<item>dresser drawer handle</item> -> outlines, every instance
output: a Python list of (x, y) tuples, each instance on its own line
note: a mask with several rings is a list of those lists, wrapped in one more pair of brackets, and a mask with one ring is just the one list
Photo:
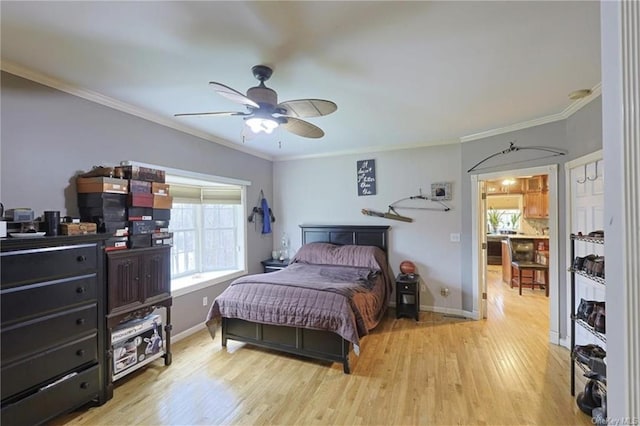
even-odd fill
[(78, 325), (82, 325), (86, 323), (84, 322), (86, 322), (84, 318), (79, 318), (76, 320), (76, 324)]
[(83, 255), (78, 255), (80, 256), (77, 256), (76, 260), (79, 262), (83, 262), (87, 260), (87, 257)]
[(84, 293), (86, 291), (85, 287), (81, 287), (83, 286), (79, 287), (76, 290), (77, 293), (80, 294)]
[(84, 389), (88, 389), (89, 387), (89, 383), (87, 382), (82, 382), (80, 385), (81, 388)]
[(80, 357), (83, 357), (85, 354), (85, 350), (83, 349), (79, 349), (78, 351), (77, 349), (76, 355)]

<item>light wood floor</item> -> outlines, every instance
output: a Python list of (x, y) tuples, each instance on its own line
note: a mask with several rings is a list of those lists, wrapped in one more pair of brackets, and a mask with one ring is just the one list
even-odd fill
[(159, 360), (152, 366), (121, 380), (115, 390), (115, 397), (106, 404), (58, 418), (53, 424), (88, 425), (214, 425), (218, 424), (347, 425), (406, 425), (423, 424), (446, 425), (470, 424), (503, 425), (539, 424), (591, 425), (590, 418), (578, 410), (569, 390), (569, 351), (548, 343), (548, 301), (542, 290), (523, 289), (523, 296), (501, 282), (499, 267), (491, 267), (489, 274), (489, 319), (481, 321), (462, 320), (423, 312), (419, 323), (407, 318), (396, 320), (392, 309), (374, 333), (363, 339), (360, 357), (352, 356), (352, 375), (343, 375), (341, 365), (308, 360), (259, 349), (230, 341), (227, 349), (221, 348), (219, 337), (213, 341), (204, 330), (174, 345), (174, 363), (168, 368)]

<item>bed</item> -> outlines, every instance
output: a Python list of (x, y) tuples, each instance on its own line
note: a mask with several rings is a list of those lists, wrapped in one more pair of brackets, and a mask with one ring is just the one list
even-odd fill
[(387, 261), (388, 226), (350, 226), (302, 225), (302, 247), (292, 259), (290, 266), (280, 271), (264, 274), (247, 275), (236, 280), (213, 302), (205, 323), (214, 337), (219, 323), (222, 329), (222, 345), (226, 346), (229, 339), (316, 359), (342, 363), (345, 375), (350, 373), (349, 356), (351, 349), (358, 355), (360, 339), (378, 324), (384, 315), (393, 287), (393, 277)]

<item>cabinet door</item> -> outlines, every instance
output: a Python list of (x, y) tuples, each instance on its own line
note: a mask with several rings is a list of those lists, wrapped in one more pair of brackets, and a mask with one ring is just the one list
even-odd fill
[(526, 179), (526, 191), (529, 192), (538, 192), (542, 191), (543, 186), (542, 181), (542, 176), (534, 176)]
[(139, 256), (134, 253), (119, 253), (113, 252), (108, 254), (108, 292), (109, 296), (108, 305), (108, 312), (134, 309), (142, 303), (143, 297), (142, 287), (140, 279), (140, 265)]
[(153, 302), (156, 299), (163, 299), (170, 296), (170, 247), (162, 247), (145, 254), (142, 262), (144, 269), (144, 297), (145, 303)]

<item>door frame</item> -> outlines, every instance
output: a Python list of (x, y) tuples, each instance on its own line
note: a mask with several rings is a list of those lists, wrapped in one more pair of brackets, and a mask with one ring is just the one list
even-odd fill
[(486, 241), (486, 224), (480, 209), (482, 205), (481, 188), (483, 181), (501, 178), (506, 175), (548, 175), (549, 195), (549, 256), (550, 260), (549, 277), (549, 341), (558, 345), (560, 340), (559, 323), (560, 312), (559, 293), (559, 274), (558, 201), (558, 164), (550, 164), (550, 165), (488, 173), (471, 175), (472, 237), (472, 269), (473, 311), (477, 313), (477, 318), (486, 318), (486, 304), (483, 298), (483, 290), (486, 286), (486, 264), (482, 260), (486, 255), (482, 249), (482, 241)]

